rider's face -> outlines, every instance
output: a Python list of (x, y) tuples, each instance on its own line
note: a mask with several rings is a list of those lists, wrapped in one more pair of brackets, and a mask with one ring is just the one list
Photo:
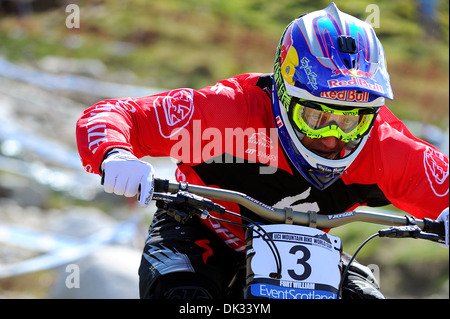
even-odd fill
[(346, 143), (332, 136), (328, 137), (320, 138), (310, 138), (306, 135), (301, 142), (307, 149), (320, 156), (329, 159), (333, 159), (337, 157), (340, 153), (342, 149)]

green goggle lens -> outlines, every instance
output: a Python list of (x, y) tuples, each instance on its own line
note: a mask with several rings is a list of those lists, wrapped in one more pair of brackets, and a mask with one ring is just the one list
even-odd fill
[(368, 133), (374, 118), (376, 116), (377, 108), (345, 108), (332, 106), (304, 100), (296, 99), (292, 99), (290, 110), (292, 110), (291, 117), (300, 132), (311, 138), (320, 138), (333, 136), (345, 142), (350, 142)]

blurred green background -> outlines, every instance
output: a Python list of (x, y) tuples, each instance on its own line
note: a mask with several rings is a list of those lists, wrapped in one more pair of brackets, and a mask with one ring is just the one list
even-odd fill
[[(0, 0), (0, 56), (12, 62), (38, 67), (44, 58), (56, 56), (84, 61), (101, 61), (105, 69), (98, 72), (91, 70), (74, 70), (79, 74), (111, 82), (168, 89), (183, 87), (201, 88), (233, 75), (246, 72), (272, 72), (274, 55), (281, 33), (289, 22), (301, 14), (326, 7), (331, 2), (320, 0), (311, 1), (303, 0), (182, 0), (62, 1), (12, 1)], [(339, 9), (364, 20), (371, 17), (376, 26), (375, 30), (384, 46), (395, 99), (386, 103), (400, 119), (432, 124), (445, 131), (449, 124), (449, 2), (445, 0), (437, 1), (393, 0), (336, 0)], [(413, 240), (376, 240), (360, 253), (363, 263), (375, 263), (381, 267), (381, 284), (388, 296), (448, 297), (448, 251), (428, 242), (424, 243)], [(357, 224), (335, 232), (348, 244), (346, 251), (353, 252), (361, 242), (376, 230), (370, 227)], [(77, 23), (71, 15), (74, 11), (65, 11), (71, 3), (79, 7), (79, 27), (68, 28), (67, 23)], [(21, 280), (8, 283), (25, 290), (30, 287)], [(39, 279), (28, 277), (27, 281), (38, 285)], [(426, 13), (430, 5), (434, 8), (432, 12)]]

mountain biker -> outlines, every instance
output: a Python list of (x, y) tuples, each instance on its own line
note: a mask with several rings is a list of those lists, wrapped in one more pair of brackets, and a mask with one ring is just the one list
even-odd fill
[[(131, 197), (139, 193), (138, 201), (143, 208), (149, 204), (153, 190), (153, 168), (148, 162), (138, 159), (144, 156), (170, 156), (179, 160), (175, 177), (179, 181), (240, 191), (270, 206), (329, 214), (345, 212), (362, 205), (377, 206), (392, 204), (418, 218), (426, 217), (448, 221), (448, 158), (433, 146), (413, 136), (385, 105), (385, 98), (393, 99), (383, 48), (370, 25), (341, 11), (332, 3), (327, 8), (301, 16), (287, 26), (278, 46), (273, 74), (249, 73), (235, 76), (199, 90), (183, 88), (145, 97), (104, 100), (88, 108), (77, 121), (77, 140), (79, 152), (86, 171), (101, 175), (105, 192)], [(183, 224), (177, 222), (164, 211), (157, 209), (145, 246), (139, 271), (141, 298), (225, 298), (229, 292), (226, 287), (245, 257), (245, 241), (243, 227), (194, 218)], [(375, 282), (355, 271), (346, 280), (343, 297), (383, 298)], [(229, 210), (245, 215), (257, 222), (265, 221), (236, 203), (219, 202)], [(243, 222), (233, 217), (219, 216), (238, 222)]]

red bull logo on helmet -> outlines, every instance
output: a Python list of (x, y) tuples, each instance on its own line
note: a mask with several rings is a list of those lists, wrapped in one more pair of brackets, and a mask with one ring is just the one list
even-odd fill
[(320, 97), (321, 97), (338, 100), (343, 101), (350, 101), (365, 102), (369, 101), (369, 94), (370, 93), (357, 90), (348, 90), (344, 91), (329, 91), (321, 92)]
[(340, 80), (336, 79), (330, 80), (327, 81), (329, 89), (336, 88), (340, 88), (350, 86), (355, 86), (368, 89), (382, 93), (384, 93), (383, 87), (381, 85), (377, 84), (372, 84), (361, 78), (356, 77), (349, 80)]

